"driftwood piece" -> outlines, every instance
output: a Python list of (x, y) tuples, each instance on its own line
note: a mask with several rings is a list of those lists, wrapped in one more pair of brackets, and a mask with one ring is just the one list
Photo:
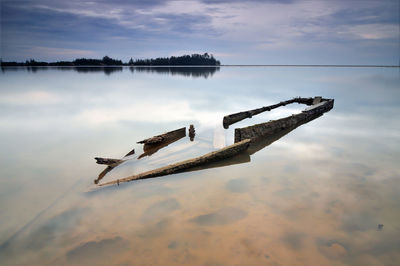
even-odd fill
[(165, 141), (170, 141), (168, 140), (176, 138), (176, 135), (181, 135), (184, 131), (186, 135), (186, 127), (184, 127), (173, 131), (172, 131), (159, 135), (137, 142), (137, 143), (142, 144), (149, 144), (149, 145), (153, 144), (157, 144), (161, 143)]
[(144, 153), (139, 156), (138, 159), (140, 159), (146, 156), (150, 156), (155, 153), (159, 150), (173, 143), (186, 136), (186, 130), (180, 130), (175, 133), (170, 135), (166, 140), (160, 143), (152, 144), (144, 144), (143, 149)]
[(123, 160), (118, 159), (104, 158), (98, 157), (93, 158), (95, 159), (97, 164), (101, 164), (112, 165), (117, 163), (121, 163)]
[(149, 171), (128, 177), (112, 181), (98, 185), (101, 186), (105, 186), (114, 184), (118, 184), (124, 182), (129, 182), (135, 180), (151, 178), (168, 175), (184, 171), (199, 166), (207, 164), (213, 162), (232, 157), (242, 152), (248, 148), (251, 140), (244, 140), (242, 141), (213, 152), (211, 152), (202, 156), (187, 160)]
[[(280, 102), (280, 103), (255, 109), (251, 110), (228, 115), (223, 118), (223, 125), (226, 130), (230, 125), (240, 121), (247, 118), (251, 118), (253, 116), (261, 113), (266, 111), (270, 111), (273, 109), (293, 103), (297, 103), (301, 104), (312, 105), (314, 100), (314, 98), (302, 98), (298, 97), (300, 98), (296, 98), (289, 100)], [(322, 98), (318, 96), (321, 101)]]
[(301, 112), (301, 113), (293, 115), (280, 119), (267, 122), (243, 128), (235, 128), (235, 143), (241, 141), (245, 139), (251, 139), (252, 141), (265, 136), (278, 133), (280, 131), (293, 127), (295, 127), (303, 123), (311, 120), (332, 109), (334, 104), (334, 99), (324, 99), (324, 101)]
[(190, 141), (194, 141), (195, 135), (195, 129), (193, 125), (191, 124), (188, 131), (189, 131), (189, 135)]
[[(95, 185), (96, 184), (100, 183), (98, 182), (113, 169), (125, 161), (124, 159), (113, 159), (109, 158), (95, 157), (96, 163), (99, 164), (104, 164), (108, 165), (98, 176), (98, 178), (94, 180)], [(133, 149), (123, 157), (126, 157), (135, 153), (135, 150)]]

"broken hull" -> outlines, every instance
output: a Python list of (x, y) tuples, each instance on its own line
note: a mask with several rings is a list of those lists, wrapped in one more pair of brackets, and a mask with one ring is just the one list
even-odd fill
[(258, 124), (252, 126), (241, 128), (236, 128), (235, 133), (234, 142), (239, 142), (245, 139), (250, 139), (253, 141), (266, 136), (272, 135), (289, 128), (296, 127), (302, 124), (312, 120), (327, 112), (333, 108), (334, 103), (334, 99), (330, 99), (323, 102), (317, 107), (302, 111), (301, 113), (289, 116), (281, 119), (269, 121), (269, 122)]
[(163, 167), (136, 175), (116, 180), (101, 184), (98, 185), (104, 186), (122, 183), (123, 182), (129, 182), (135, 180), (151, 178), (177, 173), (200, 166), (208, 164), (214, 162), (219, 161), (223, 159), (232, 157), (242, 152), (248, 148), (250, 144), (250, 140), (244, 140), (224, 148), (217, 151), (211, 152), (202, 156), (180, 162)]
[[(245, 118), (249, 118), (253, 115), (292, 103), (298, 103), (310, 106), (298, 114), (295, 114), (284, 118), (242, 128), (236, 128), (234, 132), (234, 144), (201, 156), (171, 164), (127, 177), (118, 179), (101, 184), (98, 186), (106, 186), (143, 179), (158, 177), (183, 172), (192, 171), (241, 163), (250, 162), (250, 155), (267, 146), (281, 137), (285, 135), (299, 126), (319, 117), (333, 108), (334, 104), (334, 99), (326, 99), (319, 96), (312, 98), (296, 98), (273, 105), (225, 116), (223, 120), (223, 125), (226, 129), (228, 124), (232, 124)], [(152, 151), (157, 152), (157, 148), (172, 143), (186, 135), (185, 128), (176, 130), (141, 141), (144, 145), (145, 152), (139, 159), (147, 153)], [(154, 140), (162, 139), (162, 141), (156, 144)]]

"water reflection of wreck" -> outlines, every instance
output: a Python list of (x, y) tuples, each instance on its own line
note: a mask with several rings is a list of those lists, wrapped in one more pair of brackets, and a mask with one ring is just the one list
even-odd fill
[[(223, 125), (225, 129), (237, 122), (261, 113), (267, 111), (289, 104), (296, 103), (310, 106), (300, 113), (276, 120), (272, 120), (268, 122), (242, 128), (236, 128), (234, 135), (234, 144), (198, 157), (179, 162), (131, 176), (99, 184), (99, 186), (106, 186), (136, 180), (157, 177), (187, 171), (194, 171), (209, 168), (218, 167), (242, 163), (250, 162), (250, 155), (251, 155), (272, 143), (296, 128), (308, 122), (321, 116), (332, 109), (334, 104), (334, 100), (320, 97), (308, 98), (301, 98), (299, 97), (273, 105), (251, 110), (228, 115), (223, 118)], [(160, 149), (186, 136), (186, 127), (146, 139), (137, 143), (144, 143), (144, 153), (138, 157), (138, 159), (148, 156), (156, 152)], [(95, 181), (96, 184), (111, 170), (129, 158), (126, 157), (131, 155), (132, 151), (122, 159), (95, 158), (98, 163), (108, 165)], [(189, 137), (194, 139), (194, 128), (192, 124), (189, 129)]]

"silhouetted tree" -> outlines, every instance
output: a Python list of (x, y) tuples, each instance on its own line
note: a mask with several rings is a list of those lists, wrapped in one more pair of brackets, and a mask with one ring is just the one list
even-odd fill
[(214, 55), (208, 55), (210, 54), (206, 53), (202, 55), (199, 54), (185, 55), (177, 57), (172, 56), (172, 57), (167, 58), (145, 59), (139, 59), (137, 60), (132, 64), (137, 65), (148, 66), (155, 65), (153, 66), (174, 65), (220, 65), (220, 61), (216, 60), (213, 56)]
[[(199, 54), (185, 55), (176, 57), (174, 56), (167, 58), (143, 59), (139, 59), (135, 61), (131, 58), (128, 63), (128, 65), (145, 66), (155, 66), (184, 65), (215, 66), (219, 66), (221, 62), (214, 58), (212, 54), (204, 53), (203, 55)], [(114, 59), (108, 56), (105, 56), (101, 59), (94, 59), (82, 58), (76, 59), (72, 62), (68, 61), (62, 61), (47, 63), (49, 62), (39, 62), (32, 59), (28, 60), (24, 63), (12, 62), (6, 62), (2, 61), (0, 66), (119, 66), (124, 65), (121, 60)]]

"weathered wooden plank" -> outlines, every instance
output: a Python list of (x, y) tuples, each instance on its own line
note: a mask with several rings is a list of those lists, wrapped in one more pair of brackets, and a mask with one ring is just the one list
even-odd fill
[(226, 130), (230, 125), (240, 121), (247, 118), (251, 118), (253, 116), (261, 113), (266, 111), (270, 111), (273, 109), (293, 103), (297, 103), (302, 104), (311, 105), (314, 99), (315, 98), (302, 98), (298, 97), (300, 98), (296, 98), (289, 100), (280, 102), (280, 103), (255, 109), (247, 111), (237, 113), (225, 116), (223, 119), (223, 125)]
[(98, 157), (93, 158), (95, 159), (97, 164), (101, 164), (112, 165), (117, 163), (121, 163), (123, 160), (118, 159), (106, 158)]
[(334, 100), (330, 99), (319, 104), (314, 108), (307, 110), (305, 110), (298, 114), (293, 115), (280, 119), (267, 122), (247, 127), (235, 129), (235, 143), (247, 139), (255, 140), (258, 138), (277, 133), (278, 132), (295, 126), (305, 122), (313, 119), (328, 111), (333, 108)]
[(250, 143), (250, 140), (244, 140), (216, 151), (206, 154), (202, 156), (187, 160), (149, 171), (135, 175), (120, 179), (101, 184), (98, 186), (104, 186), (116, 184), (119, 184), (123, 182), (129, 182), (135, 180), (151, 178), (168, 175), (180, 172), (199, 166), (213, 162), (232, 157), (247, 149)]
[(171, 139), (176, 138), (177, 135), (182, 135), (182, 133), (186, 134), (186, 127), (185, 127), (172, 131), (146, 139), (143, 140), (136, 143), (143, 144), (158, 144)]
[(181, 129), (174, 134), (172, 134), (162, 142), (160, 143), (148, 144), (144, 144), (143, 149), (144, 153), (139, 156), (138, 159), (140, 159), (146, 156), (150, 156), (155, 153), (159, 150), (177, 141), (186, 136), (186, 131)]

